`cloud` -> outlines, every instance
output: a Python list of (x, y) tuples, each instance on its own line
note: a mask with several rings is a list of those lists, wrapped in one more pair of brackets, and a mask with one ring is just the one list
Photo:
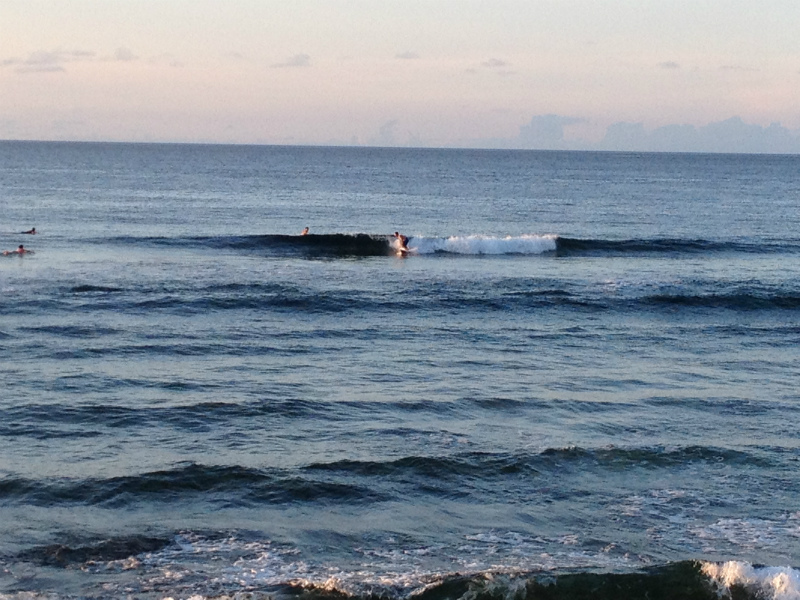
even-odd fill
[(397, 119), (391, 120), (385, 123), (381, 126), (377, 135), (369, 140), (369, 145), (388, 147), (397, 145), (395, 132), (399, 123)]
[[(493, 71), (496, 74), (500, 76), (507, 76), (516, 74), (516, 71), (506, 68), (511, 66), (511, 64), (501, 59), (491, 58), (481, 63), (479, 68)], [(472, 68), (467, 70), (468, 73), (477, 73), (476, 69)]]
[(492, 58), (480, 64), (483, 67), (492, 69), (503, 68), (509, 66), (509, 63), (500, 59)]
[(607, 128), (605, 136), (597, 148), (604, 150), (653, 151), (660, 152), (695, 152), (770, 153), (800, 153), (800, 136), (776, 122), (764, 127), (745, 123), (740, 117), (733, 117), (723, 121), (716, 122), (700, 127), (684, 124), (674, 124), (647, 131), (641, 123), (615, 123)]
[(298, 54), (289, 58), (285, 61), (281, 63), (272, 64), (272, 68), (283, 68), (306, 67), (310, 66), (310, 56), (306, 54)]
[(658, 64), (658, 67), (662, 69), (680, 69), (680, 65), (676, 62), (672, 61), (665, 61), (667, 62), (662, 62)]
[(750, 72), (758, 72), (759, 69), (751, 67), (747, 67), (740, 65), (722, 65), (719, 70), (727, 71)]
[(516, 142), (521, 148), (542, 149), (567, 149), (569, 145), (564, 138), (564, 130), (566, 126), (583, 122), (583, 119), (552, 114), (533, 116), (529, 124), (521, 126)]
[(135, 55), (132, 50), (124, 47), (120, 47), (115, 51), (114, 55), (114, 59), (118, 61), (128, 62), (137, 60), (138, 56)]
[(415, 60), (420, 58), (418, 54), (410, 51), (405, 51), (407, 52), (400, 53), (394, 56), (398, 59), (409, 60)]
[(44, 73), (61, 72), (65, 71), (64, 65), (68, 63), (81, 61), (92, 60), (95, 58), (95, 53), (90, 51), (74, 50), (70, 51), (62, 50), (56, 50), (52, 51), (38, 51), (31, 53), (25, 58), (11, 58), (0, 61), (0, 66), (5, 67), (15, 67), (15, 71), (19, 73)]
[(800, 130), (791, 130), (778, 123), (763, 126), (745, 123), (739, 116), (697, 127), (689, 124), (672, 124), (649, 130), (641, 123), (617, 122), (607, 127), (603, 137), (599, 142), (592, 142), (581, 139), (565, 139), (564, 132), (567, 126), (588, 122), (584, 119), (553, 114), (532, 116), (530, 123), (521, 126), (516, 137), (465, 140), (455, 145), (462, 147), (502, 148), (511, 149), (603, 151), (654, 152), (785, 154), (800, 154)]

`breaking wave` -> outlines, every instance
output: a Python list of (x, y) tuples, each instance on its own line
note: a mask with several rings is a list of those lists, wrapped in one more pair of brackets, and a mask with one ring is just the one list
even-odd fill
[[(408, 245), (414, 255), (444, 254), (473, 256), (488, 255), (536, 255), (552, 253), (557, 256), (598, 256), (721, 253), (748, 253), (753, 254), (800, 253), (800, 243), (786, 242), (715, 241), (702, 239), (658, 238), (625, 239), (621, 240), (566, 237), (554, 234), (527, 234), (512, 236), (473, 235), (431, 236), (410, 235)], [(398, 242), (391, 235), (363, 233), (332, 233), (328, 234), (290, 235), (205, 236), (180, 238), (160, 237), (116, 237), (109, 241), (117, 244), (151, 245), (162, 247), (198, 247), (218, 251), (235, 251), (259, 254), (270, 257), (333, 258), (395, 256)], [(89, 286), (82, 286), (76, 292), (115, 291)], [(100, 244), (110, 240), (95, 240)]]
[[(615, 562), (603, 557), (603, 552), (581, 556), (573, 551), (563, 557), (533, 554), (519, 565), (481, 567), (473, 553), (485, 550), (481, 542), (508, 544), (520, 551), (531, 552), (535, 541), (505, 536), (469, 536), (460, 550), (463, 569), (441, 571), (427, 564), (425, 548), (359, 548), (355, 554), (361, 558), (351, 568), (333, 564), (308, 565), (291, 546), (249, 536), (245, 532), (210, 534), (183, 532), (171, 537), (128, 536), (75, 545), (55, 544), (30, 548), (0, 561), (10, 565), (31, 564), (81, 572), (90, 577), (96, 577), (103, 590), (99, 597), (112, 597), (177, 598), (218, 599), (227, 598), (351, 600), (579, 600), (635, 600), (654, 597), (663, 600), (796, 600), (800, 595), (800, 573), (790, 567), (757, 567), (739, 560), (720, 563), (689, 560), (645, 567), (626, 566), (624, 557)], [(1, 596), (10, 600), (71, 597), (48, 593), (15, 592)], [(124, 573), (136, 574), (134, 579), (113, 577)]]

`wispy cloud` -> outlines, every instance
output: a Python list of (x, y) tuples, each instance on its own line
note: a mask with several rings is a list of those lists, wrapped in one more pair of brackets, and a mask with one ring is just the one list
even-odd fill
[(499, 69), (504, 68), (510, 66), (507, 62), (500, 59), (491, 58), (481, 64), (482, 67), (486, 68), (495, 69)]
[(120, 47), (115, 51), (114, 56), (114, 60), (120, 61), (127, 62), (138, 60), (138, 56), (135, 55), (133, 51), (128, 48), (124, 47)]
[[(501, 59), (495, 58), (491, 58), (479, 64), (481, 69), (491, 71), (497, 75), (502, 77), (514, 75), (517, 73), (511, 68), (511, 63)], [(472, 73), (478, 72), (475, 68), (467, 70), (467, 72)]]
[(680, 69), (680, 65), (676, 62), (672, 61), (666, 61), (664, 62), (658, 63), (658, 67), (662, 69), (673, 70)]
[(56, 50), (52, 51), (38, 51), (30, 53), (26, 58), (11, 58), (0, 61), (0, 67), (13, 67), (17, 73), (46, 73), (61, 72), (65, 71), (64, 65), (68, 63), (82, 61), (93, 60), (96, 56), (95, 52), (79, 50)]
[(760, 70), (752, 67), (748, 67), (740, 65), (722, 65), (719, 70), (727, 71), (750, 72), (757, 72)]
[(283, 68), (306, 67), (310, 66), (310, 56), (306, 54), (298, 54), (288, 58), (286, 61), (279, 63), (273, 64), (271, 68)]
[(408, 51), (405, 52), (399, 53), (394, 57), (398, 59), (409, 60), (413, 60), (418, 59), (420, 58), (418, 54), (414, 52)]

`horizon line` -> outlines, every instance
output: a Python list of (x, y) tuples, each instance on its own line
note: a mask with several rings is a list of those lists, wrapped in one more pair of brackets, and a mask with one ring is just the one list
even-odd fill
[(349, 144), (321, 143), (317, 144), (307, 143), (230, 142), (210, 141), (140, 141), (100, 140), (16, 139), (0, 139), (0, 143), (41, 144), (58, 144), (168, 146), (197, 146), (289, 148), (350, 149), (395, 150), (448, 151), (522, 152), (555, 153), (631, 154), (686, 155), (782, 156), (790, 157), (800, 156), (800, 152), (785, 152), (719, 151), (709, 150), (705, 151), (689, 150), (638, 150), (587, 148), (519, 148), (511, 147), (503, 148), (480, 146), (434, 146)]

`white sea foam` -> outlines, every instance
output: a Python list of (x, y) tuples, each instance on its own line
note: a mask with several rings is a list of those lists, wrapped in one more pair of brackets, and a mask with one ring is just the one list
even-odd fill
[(729, 561), (721, 564), (713, 563), (704, 563), (702, 567), (703, 572), (712, 579), (721, 587), (728, 591), (732, 586), (742, 586), (752, 593), (771, 600), (800, 600), (800, 572), (789, 567), (754, 567), (750, 563), (737, 561)]
[(642, 566), (640, 559), (618, 553), (611, 547), (583, 551), (579, 549), (577, 535), (558, 538), (532, 537), (514, 531), (488, 531), (465, 536), (463, 543), (455, 547), (406, 545), (390, 538), (381, 546), (354, 548), (354, 562), (344, 566), (336, 562), (311, 564), (305, 561), (298, 550), (265, 540), (242, 540), (232, 536), (221, 539), (210, 539), (189, 532), (178, 536), (173, 545), (141, 557), (140, 575), (147, 585), (181, 592), (180, 598), (202, 592), (207, 589), (250, 590), (289, 584), (326, 590), (336, 590), (355, 595), (368, 595), (376, 591), (400, 598), (418, 593), (453, 573), (469, 576), (485, 574), (519, 574), (534, 571), (553, 572), (563, 568), (618, 571)]
[(495, 237), (479, 235), (465, 236), (455, 236), (444, 238), (412, 237), (409, 241), (409, 248), (419, 254), (430, 254), (438, 252), (444, 252), (456, 254), (479, 255), (528, 254), (539, 254), (556, 251), (557, 235), (547, 234), (549, 235), (530, 235), (499, 237)]
[(800, 528), (796, 516), (792, 514), (781, 518), (769, 520), (765, 519), (721, 519), (709, 524), (692, 527), (689, 531), (704, 543), (704, 552), (715, 552), (718, 544), (733, 544), (738, 547), (749, 550), (753, 550), (780, 547), (788, 537), (800, 537)]

